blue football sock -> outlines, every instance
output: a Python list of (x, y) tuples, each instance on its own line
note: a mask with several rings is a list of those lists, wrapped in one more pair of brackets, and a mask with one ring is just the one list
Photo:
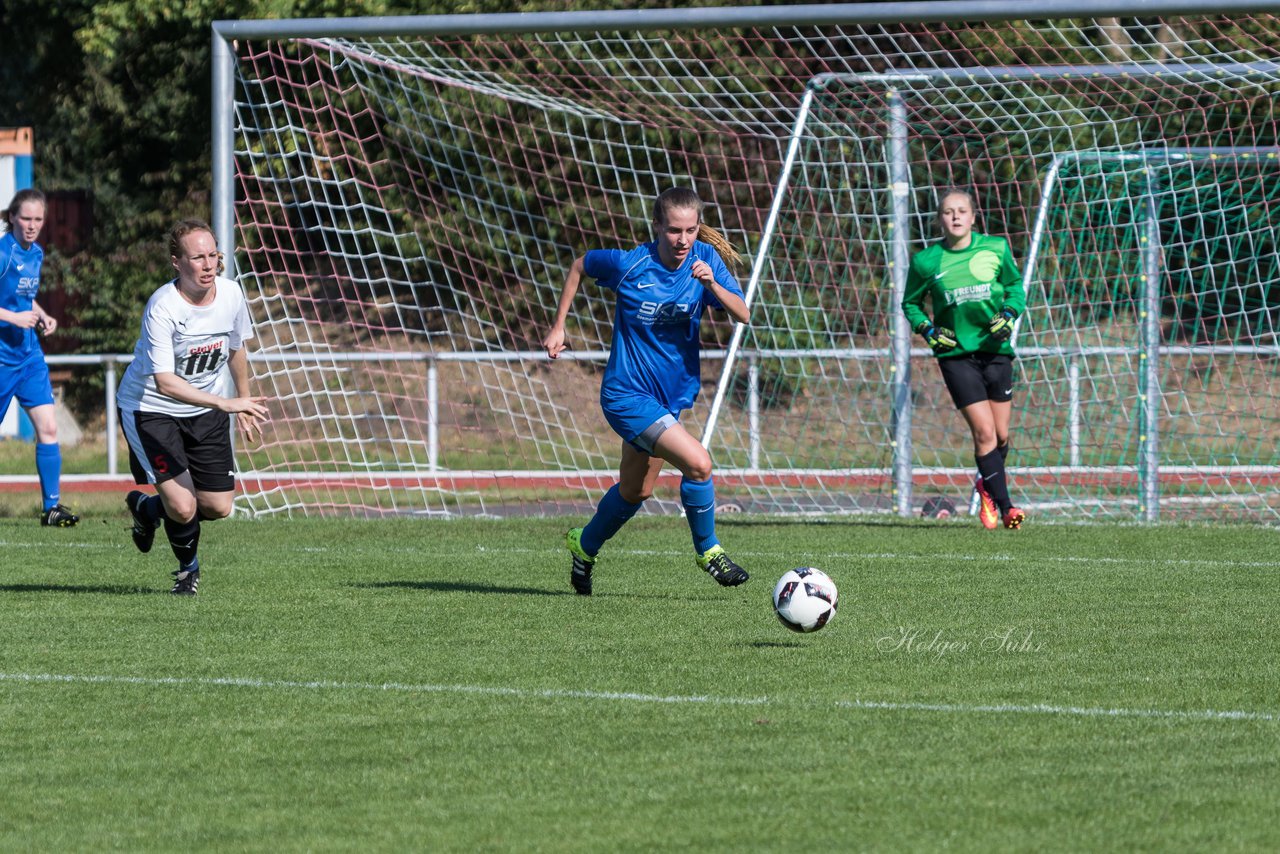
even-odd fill
[(145, 520), (153, 524), (160, 521), (165, 516), (162, 503), (159, 495), (151, 495), (139, 503), (138, 510)]
[(605, 542), (618, 532), (621, 528), (641, 507), (641, 503), (632, 504), (621, 497), (618, 485), (614, 484), (603, 496), (593, 517), (583, 530), (580, 540), (583, 549), (590, 555), (596, 555)]
[(60, 502), (60, 477), (62, 462), (59, 444), (54, 443), (36, 445), (35, 450), (36, 466), (41, 486), (43, 509), (47, 511)]
[(682, 479), (680, 490), (681, 500), (692, 535), (696, 552), (700, 555), (719, 543), (715, 533), (715, 492), (712, 478), (702, 481), (694, 481), (687, 478)]

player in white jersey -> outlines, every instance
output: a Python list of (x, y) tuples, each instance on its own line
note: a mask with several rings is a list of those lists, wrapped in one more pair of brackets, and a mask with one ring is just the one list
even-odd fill
[(227, 517), (233, 508), (235, 468), (229, 414), (245, 437), (257, 441), (269, 416), (263, 396), (250, 396), (246, 341), (255, 337), (243, 291), (236, 281), (219, 276), (223, 265), (211, 227), (195, 219), (177, 222), (170, 234), (171, 262), (178, 275), (155, 292), (146, 305), (133, 361), (123, 376), (118, 393), (121, 426), (130, 447), (130, 464), (137, 484), (155, 483), (157, 495), (132, 490), (126, 500), (133, 519), (132, 536), (136, 546), (144, 553), (151, 549), (156, 528), (162, 523), (178, 563), (172, 594), (195, 595), (200, 575), (197, 553), (201, 522)]

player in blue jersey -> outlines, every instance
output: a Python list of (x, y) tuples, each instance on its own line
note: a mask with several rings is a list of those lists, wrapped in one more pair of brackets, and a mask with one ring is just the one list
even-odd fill
[(69, 527), (77, 524), (80, 518), (60, 503), (60, 478), (62, 463), (50, 376), (39, 339), (54, 334), (59, 323), (36, 302), (43, 259), (43, 249), (35, 242), (44, 224), (46, 205), (45, 196), (36, 189), (24, 189), (15, 194), (0, 224), (0, 325), (0, 417), (5, 413), (15, 397), (28, 415), (36, 433), (35, 459), (42, 495), (41, 525), (53, 527)]
[(611, 349), (599, 396), (606, 420), (623, 440), (619, 481), (605, 493), (587, 526), (569, 531), (566, 539), (572, 560), (571, 583), (577, 594), (592, 594), (592, 572), (600, 548), (631, 518), (651, 495), (664, 462), (671, 463), (683, 474), (679, 494), (691, 529), (697, 564), (723, 586), (736, 586), (748, 580), (747, 572), (728, 558), (715, 533), (715, 498), (711, 456), (679, 422), (680, 413), (692, 405), (700, 389), (700, 324), (705, 308), (723, 309), (738, 323), (746, 323), (750, 316), (741, 289), (722, 259), (735, 263), (740, 259), (723, 235), (702, 222), (703, 201), (691, 190), (673, 187), (658, 196), (652, 209), (653, 241), (628, 250), (611, 249), (591, 250), (573, 262), (566, 279), (554, 322), (542, 345), (553, 360), (566, 349), (565, 320), (584, 273), (617, 295)]

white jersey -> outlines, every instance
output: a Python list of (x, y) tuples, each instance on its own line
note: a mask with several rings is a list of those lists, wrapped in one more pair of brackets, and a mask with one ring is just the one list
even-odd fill
[(141, 335), (135, 347), (133, 361), (123, 375), (118, 392), (119, 407), (126, 412), (140, 411), (188, 417), (208, 412), (209, 408), (176, 400), (157, 392), (154, 375), (163, 372), (173, 373), (201, 391), (224, 397), (236, 397), (228, 362), (232, 352), (239, 350), (254, 334), (243, 291), (237, 281), (217, 276), (214, 299), (210, 305), (194, 306), (182, 296), (174, 280), (159, 288), (148, 301), (142, 318)]

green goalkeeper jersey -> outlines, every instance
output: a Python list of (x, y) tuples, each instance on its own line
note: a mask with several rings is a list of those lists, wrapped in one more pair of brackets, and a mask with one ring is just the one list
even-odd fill
[[(912, 255), (901, 308), (914, 331), (924, 322), (954, 330), (958, 344), (956, 349), (938, 357), (946, 358), (977, 352), (1014, 355), (1010, 340), (998, 340), (991, 337), (987, 328), (992, 317), (1006, 307), (1019, 316), (1024, 311), (1026, 300), (1020, 274), (1013, 260), (1008, 242), (1003, 238), (972, 233), (969, 246), (961, 250), (949, 250), (942, 241)], [(926, 298), (930, 301), (933, 314), (932, 322), (924, 309)]]

